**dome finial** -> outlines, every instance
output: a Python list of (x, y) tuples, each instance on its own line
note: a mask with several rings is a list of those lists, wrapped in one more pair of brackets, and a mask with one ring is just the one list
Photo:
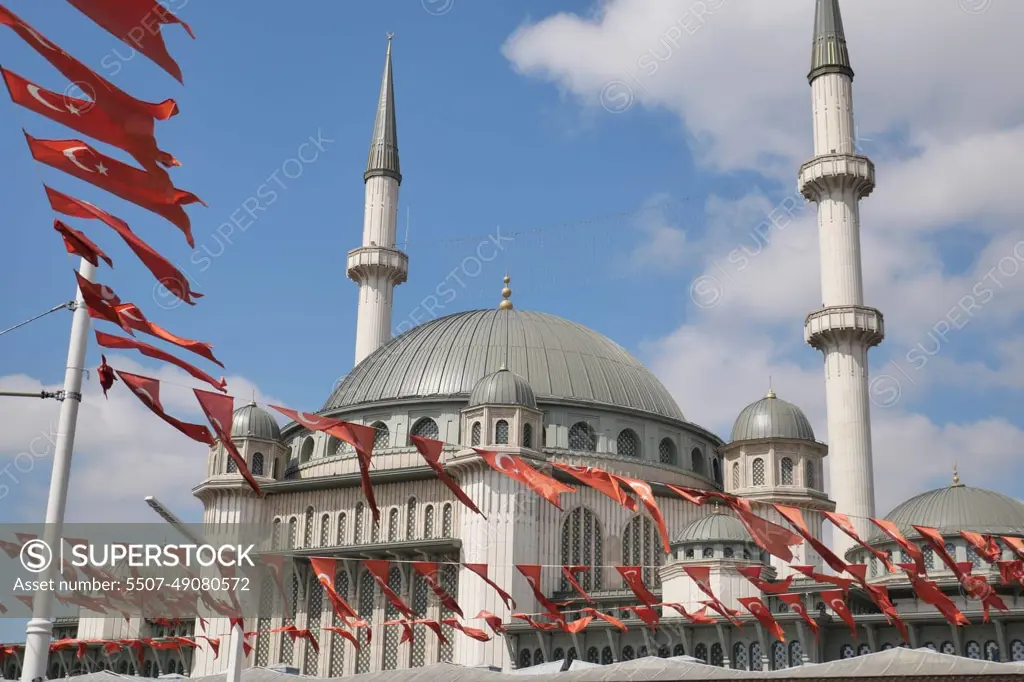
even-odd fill
[(769, 389), (765, 397), (771, 399), (776, 398), (776, 395), (772, 389), (772, 383), (771, 376), (769, 376), (768, 381), (769, 385)]
[(511, 280), (507, 272), (503, 280), (505, 285), (501, 292), (503, 299), (499, 305), (499, 310), (508, 310), (513, 309), (513, 305), (510, 299), (512, 291), (508, 286)]
[(958, 467), (956, 462), (954, 460), (953, 467), (953, 486), (955, 487), (961, 485), (958, 473)]
[(255, 389), (253, 389), (252, 392), (252, 397), (250, 403), (247, 405), (256, 407), (257, 405), (255, 397)]

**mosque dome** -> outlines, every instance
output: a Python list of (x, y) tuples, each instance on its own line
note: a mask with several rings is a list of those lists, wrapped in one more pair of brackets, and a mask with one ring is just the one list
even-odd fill
[[(953, 485), (922, 493), (898, 505), (884, 518), (894, 523), (906, 538), (920, 538), (911, 525), (934, 527), (944, 536), (957, 536), (961, 530), (998, 535), (1024, 535), (1024, 503), (996, 492), (959, 484), (957, 477)], [(867, 542), (883, 544), (892, 541), (878, 530)]]
[(734, 424), (730, 438), (730, 442), (771, 438), (778, 438), (815, 441), (815, 436), (810, 423), (803, 411), (795, 405), (777, 397), (774, 392), (770, 391), (765, 397), (745, 407), (740, 413)]
[(741, 542), (750, 543), (754, 541), (743, 525), (736, 517), (724, 513), (716, 512), (700, 518), (683, 528), (674, 542), (679, 544), (720, 542)]
[(320, 411), (330, 411), (374, 402), (416, 398), (466, 398), (482, 379), (503, 365), (526, 381), (537, 401), (606, 406), (613, 409), (633, 410), (685, 422), (684, 415), (662, 383), (625, 349), (591, 329), (550, 314), (508, 308), (462, 312), (426, 322), (391, 340), (362, 361), (339, 383)]
[(231, 433), (232, 438), (254, 438), (268, 440), (279, 441), (281, 437), (281, 432), (279, 424), (271, 414), (258, 406), (254, 401), (235, 410), (233, 414)]
[(532, 389), (526, 380), (503, 366), (496, 372), (485, 377), (478, 382), (471, 392), (469, 400), (469, 407), (473, 407), (490, 404), (523, 406), (533, 409), (537, 408), (536, 399)]

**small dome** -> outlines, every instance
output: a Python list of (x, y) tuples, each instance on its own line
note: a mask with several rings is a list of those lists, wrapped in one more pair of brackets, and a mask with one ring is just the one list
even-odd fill
[[(904, 502), (892, 510), (884, 519), (894, 522), (903, 535), (908, 538), (920, 537), (911, 525), (934, 527), (944, 536), (958, 536), (961, 529), (985, 534), (1021, 536), (1024, 532), (1024, 504), (1000, 493), (958, 484), (949, 486), (923, 493)], [(890, 539), (879, 531), (870, 536), (869, 543), (890, 543)]]
[(743, 525), (736, 517), (716, 511), (693, 522), (684, 528), (677, 537), (675, 543), (741, 542), (748, 543), (754, 542)]
[(267, 440), (279, 441), (281, 436), (280, 426), (274, 417), (268, 412), (258, 406), (254, 401), (244, 406), (235, 410), (233, 416), (231, 434), (232, 438), (255, 438)]
[(814, 441), (815, 437), (809, 421), (801, 409), (791, 403), (777, 398), (773, 392), (769, 392), (766, 397), (749, 405), (742, 410), (734, 424), (730, 438), (730, 442), (771, 438), (779, 438)]
[(484, 377), (474, 386), (469, 399), (469, 407), (473, 407), (487, 404), (514, 405), (537, 409), (536, 397), (528, 381), (504, 367), (495, 372)]

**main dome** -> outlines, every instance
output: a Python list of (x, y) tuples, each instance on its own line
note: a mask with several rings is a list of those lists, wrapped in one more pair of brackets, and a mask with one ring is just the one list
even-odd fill
[(391, 340), (360, 363), (337, 385), (321, 412), (373, 402), (420, 397), (468, 396), (479, 380), (503, 366), (527, 380), (541, 403), (546, 399), (605, 405), (641, 411), (685, 422), (682, 412), (661, 382), (625, 349), (589, 328), (543, 312), (513, 310), (478, 310), (459, 313), (429, 321)]
[[(1024, 535), (1024, 504), (1005, 495), (984, 489), (957, 484), (923, 493), (904, 502), (891, 511), (885, 518), (894, 523), (905, 537), (912, 538), (920, 537), (911, 525), (934, 527), (944, 536), (958, 535), (961, 530), (998, 535)], [(868, 541), (872, 544), (891, 542), (886, 536), (879, 531), (874, 533)]]

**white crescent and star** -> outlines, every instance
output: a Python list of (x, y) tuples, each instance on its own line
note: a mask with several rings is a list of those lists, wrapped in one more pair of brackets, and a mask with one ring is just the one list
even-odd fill
[(154, 397), (150, 394), (148, 390), (140, 387), (137, 387), (133, 389), (136, 394), (143, 398), (152, 405), (156, 406), (156, 401)]
[(31, 27), (23, 23), (19, 23), (18, 27), (28, 33), (41, 45), (46, 49), (53, 51), (59, 49), (43, 37)]
[(829, 606), (834, 610), (838, 612), (843, 612), (846, 608), (845, 603), (840, 599), (834, 599), (829, 602)]
[[(91, 173), (97, 172), (102, 167), (102, 163), (94, 170), (85, 165), (77, 158), (76, 153), (81, 150), (88, 150), (88, 148), (84, 146), (77, 146), (75, 147), (71, 147), (64, 150), (63, 151), (64, 156), (75, 165), (85, 171)], [(105, 174), (105, 169), (102, 174)]]
[(48, 108), (55, 111), (64, 112), (61, 108), (54, 105), (43, 97), (40, 92), (40, 88), (33, 84), (26, 84), (26, 89), (30, 96)]
[[(495, 465), (499, 470), (504, 472), (518, 474), (520, 473), (514, 459), (510, 456), (502, 453), (498, 453), (495, 458)], [(507, 460), (507, 461), (511, 462), (511, 466), (506, 466), (503, 462)]]

